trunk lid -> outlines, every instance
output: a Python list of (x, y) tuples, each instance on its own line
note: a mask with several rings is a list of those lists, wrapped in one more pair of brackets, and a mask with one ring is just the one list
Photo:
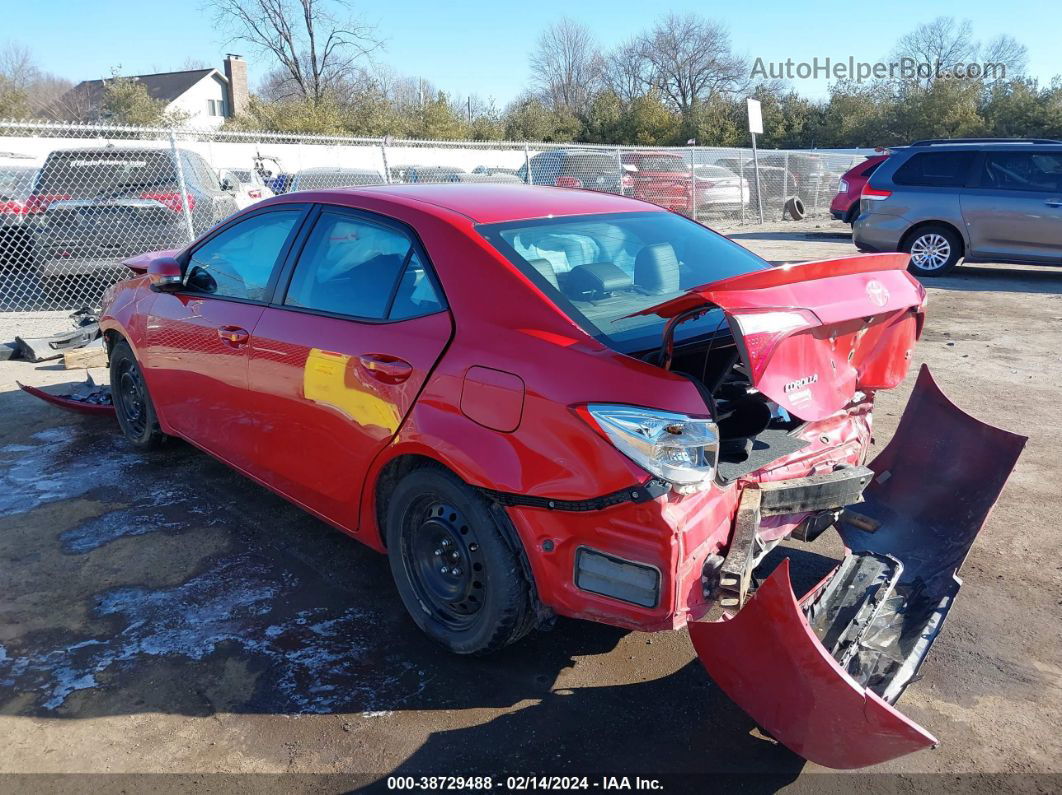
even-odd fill
[(743, 274), (693, 288), (684, 294), (635, 314), (654, 314), (669, 319), (664, 331), (665, 361), (669, 361), (674, 328), (716, 306), (724, 311), (753, 387), (802, 420), (820, 420), (849, 404), (857, 391), (893, 388), (906, 376), (912, 349), (922, 329), (926, 290), (906, 271), (908, 254), (876, 254), (782, 266)]

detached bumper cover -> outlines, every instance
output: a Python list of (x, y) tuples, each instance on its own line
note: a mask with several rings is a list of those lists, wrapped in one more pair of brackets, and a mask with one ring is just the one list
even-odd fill
[[(41, 389), (16, 382), (21, 389), (31, 395), (51, 404), (70, 411), (100, 416), (115, 416), (115, 410), (112, 400), (110, 387), (97, 385), (89, 378), (86, 382), (74, 385), (74, 390), (61, 394), (52, 394)], [(67, 387), (72, 385), (63, 385)]]
[(949, 402), (924, 366), (894, 438), (870, 465), (875, 475), (856, 513), (845, 513), (839, 529), (849, 553), (831, 576), (799, 601), (792, 592), (787, 560), (778, 567), (734, 618), (688, 625), (699, 658), (717, 684), (780, 742), (811, 761), (833, 768), (855, 768), (879, 763), (937, 744), (934, 737), (891, 706), (915, 676), (939, 632), (961, 584), (957, 573), (1020, 455), (1026, 439), (975, 420)]

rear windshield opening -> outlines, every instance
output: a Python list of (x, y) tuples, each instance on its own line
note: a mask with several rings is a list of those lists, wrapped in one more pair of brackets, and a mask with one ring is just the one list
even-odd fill
[[(768, 263), (737, 244), (682, 216), (664, 212), (637, 212), (540, 219), (479, 226), (481, 234), (551, 298), (580, 327), (614, 349), (630, 354), (647, 351), (659, 346), (665, 321), (656, 315), (628, 316), (680, 295), (694, 287), (751, 271), (769, 268)], [(679, 326), (676, 341), (728, 331), (720, 312), (715, 311)]]

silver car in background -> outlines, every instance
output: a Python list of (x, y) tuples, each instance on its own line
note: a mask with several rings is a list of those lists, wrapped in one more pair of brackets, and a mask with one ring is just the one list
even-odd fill
[(1031, 264), (1062, 265), (1062, 142), (1042, 139), (937, 139), (914, 142), (909, 148), (898, 150), (877, 169), (862, 192), (858, 217), (853, 226), (853, 242), (862, 251), (903, 251), (911, 253), (910, 270), (917, 275), (936, 276), (950, 272), (961, 260)]

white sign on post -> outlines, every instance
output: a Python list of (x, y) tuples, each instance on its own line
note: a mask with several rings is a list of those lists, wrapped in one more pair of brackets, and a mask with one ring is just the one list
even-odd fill
[(749, 131), (754, 134), (763, 134), (763, 126), (761, 108), (761, 104), (759, 100), (748, 98), (747, 104)]

